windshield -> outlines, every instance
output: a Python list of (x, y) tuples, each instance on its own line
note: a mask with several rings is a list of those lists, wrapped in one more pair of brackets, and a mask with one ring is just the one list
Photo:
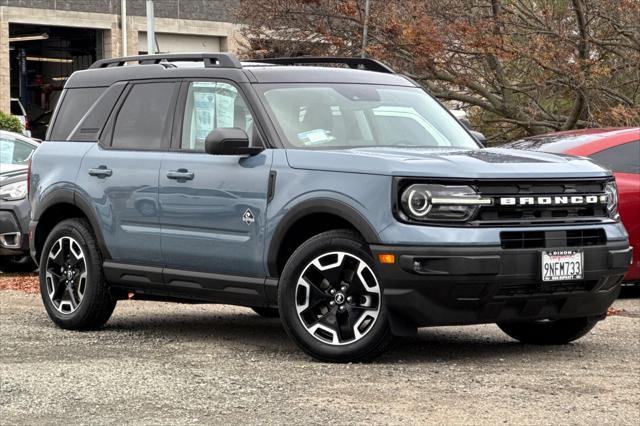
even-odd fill
[(29, 158), (35, 149), (32, 145), (9, 137), (0, 136), (0, 164), (26, 164)]
[(360, 147), (395, 147), (479, 149), (479, 145), (453, 117), (436, 101), (419, 88), (354, 84), (270, 84), (256, 86), (272, 120), (276, 123), (283, 138), (289, 147), (303, 149), (328, 149)]

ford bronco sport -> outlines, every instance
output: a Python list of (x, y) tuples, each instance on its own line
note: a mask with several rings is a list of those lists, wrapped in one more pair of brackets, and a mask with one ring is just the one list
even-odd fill
[(563, 344), (582, 337), (600, 320), (619, 293), (619, 284), (632, 256), (626, 233), (618, 218), (616, 186), (611, 173), (583, 158), (541, 153), (483, 148), (446, 109), (414, 82), (371, 59), (295, 58), (241, 63), (230, 54), (170, 54), (101, 60), (69, 77), (46, 140), (32, 158), (30, 180), (30, 244), (33, 258), (39, 262), (42, 299), (50, 317), (59, 327), (81, 330), (105, 325), (118, 301), (133, 293), (133, 299), (244, 305), (265, 316), (280, 316), (285, 330), (301, 349), (321, 361), (367, 360), (383, 352), (394, 335), (408, 336), (422, 326), (494, 323), (518, 341), (540, 344)]

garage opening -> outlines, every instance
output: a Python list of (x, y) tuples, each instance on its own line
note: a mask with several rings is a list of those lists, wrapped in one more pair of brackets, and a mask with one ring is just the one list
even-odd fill
[(51, 116), (66, 80), (74, 71), (88, 68), (94, 61), (103, 57), (103, 31), (93, 29), (20, 24), (9, 24), (10, 86), (13, 110), (21, 105), (26, 113), (26, 120), (28, 128), (34, 138), (44, 139)]

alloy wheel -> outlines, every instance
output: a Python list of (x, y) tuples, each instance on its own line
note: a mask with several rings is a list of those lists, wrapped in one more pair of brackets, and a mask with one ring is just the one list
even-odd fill
[(381, 310), (381, 300), (380, 287), (374, 273), (367, 263), (357, 256), (346, 252), (337, 251), (320, 255), (311, 261), (304, 269), (297, 282), (295, 293), (297, 314), (300, 320), (308, 333), (321, 342), (333, 345), (344, 345), (353, 343), (363, 338), (373, 327)]
[(83, 299), (86, 290), (87, 282), (87, 266), (85, 257), (81, 247), (77, 241), (70, 237), (66, 236), (58, 239), (50, 248), (46, 266), (46, 286), (49, 298), (56, 310), (63, 314), (71, 314), (77, 310)]

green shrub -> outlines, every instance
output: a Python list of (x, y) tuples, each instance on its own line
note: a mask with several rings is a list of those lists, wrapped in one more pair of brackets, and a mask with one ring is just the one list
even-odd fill
[(0, 111), (0, 130), (4, 130), (13, 132), (18, 133), (22, 133), (23, 128), (20, 120), (16, 117), (9, 114), (3, 113), (5, 112)]

